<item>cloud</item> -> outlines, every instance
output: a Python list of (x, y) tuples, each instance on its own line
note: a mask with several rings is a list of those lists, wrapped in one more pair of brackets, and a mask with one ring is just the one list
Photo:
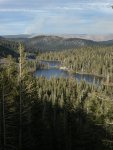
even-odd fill
[(32, 12), (36, 13), (40, 12), (38, 13), (46, 13), (48, 11), (44, 10), (32, 9), (26, 9), (22, 8), (24, 9), (0, 9), (0, 12), (23, 12), (32, 13)]
[(31, 24), (28, 25), (25, 30), (25, 33), (30, 34), (35, 33), (39, 34), (43, 33), (47, 34), (54, 33), (54, 34), (61, 33), (67, 33), (71, 34), (74, 33), (81, 34), (83, 33), (88, 34), (86, 33), (93, 34), (100, 34), (113, 33), (113, 21), (111, 20), (111, 16), (104, 16), (100, 18), (101, 17), (94, 16), (89, 19), (88, 17), (80, 16), (80, 14), (76, 15), (78, 16), (73, 16), (69, 17), (68, 15), (64, 14), (60, 16), (57, 14), (58, 15), (52, 14), (46, 14), (42, 17), (37, 16), (31, 23)]
[(113, 0), (101, 0), (100, 2), (97, 0), (94, 1), (92, 0), (60, 0), (17, 0), (0, 0), (0, 31), (5, 33), (9, 31), (8, 30), (14, 33), (20, 32), (31, 33), (63, 33), (102, 33), (113, 32), (113, 20), (110, 18), (113, 18), (113, 10), (110, 8), (113, 1)]
[(27, 8), (30, 9), (57, 9), (70, 10), (68, 9), (72, 10), (83, 9), (83, 10), (90, 9), (102, 9), (100, 8), (104, 9), (111, 6), (113, 2), (113, 1), (109, 0), (107, 0), (107, 3), (106, 0), (102, 0), (99, 2), (98, 0), (92, 1), (94, 0), (69, 0), (71, 1), (65, 0), (37, 0), (21, 0), (23, 1), (19, 0), (0, 0), (0, 2), (5, 4), (7, 4), (0, 7), (2, 9), (6, 9), (4, 8), (9, 9), (13, 8), (16, 9), (14, 8), (23, 9)]
[[(58, 15), (50, 14), (46, 15), (46, 14), (42, 17), (37, 16), (32, 22), (31, 24), (26, 27), (25, 32), (25, 33), (30, 34), (35, 33), (39, 34), (44, 33), (48, 34), (51, 33), (58, 33), (62, 32), (61, 33), (65, 32), (70, 33), (68, 32), (74, 33), (72, 32), (76, 31), (76, 29), (77, 25), (78, 27), (82, 24), (86, 23), (87, 25), (87, 20), (84, 19), (84, 18), (77, 16), (70, 17), (65, 14), (60, 16)], [(77, 29), (79, 32), (80, 30), (79, 28), (79, 30)]]
[(38, 33), (43, 32), (43, 29), (45, 25), (46, 20), (45, 22), (45, 18), (41, 18), (39, 19), (37, 21), (37, 19), (33, 21), (30, 25), (27, 26), (24, 32), (26, 34)]
[(10, 35), (23, 33), (23, 30), (21, 29), (25, 28), (25, 24), (21, 22), (19, 23), (20, 22), (16, 23), (8, 23), (4, 25), (5, 24), (0, 24), (0, 35)]

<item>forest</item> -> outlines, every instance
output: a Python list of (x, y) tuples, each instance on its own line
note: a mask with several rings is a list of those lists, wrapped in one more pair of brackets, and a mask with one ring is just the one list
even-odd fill
[[(26, 58), (26, 52), (24, 48), (23, 44), (18, 44), (18, 51), (19, 55), (18, 60), (14, 57), (10, 56), (6, 57), (7, 61), (3, 64), (0, 64), (0, 150), (29, 150), (34, 149), (45, 150), (49, 149), (50, 150), (97, 150), (113, 150), (113, 86), (109, 86), (113, 84), (113, 46), (104, 46), (78, 48), (66, 51), (56, 52), (51, 52), (39, 53), (35, 62), (29, 63)], [(49, 80), (45, 77), (37, 77), (33, 76), (33, 73), (29, 72), (29, 68), (34, 64), (35, 70), (38, 60), (58, 60), (62, 62), (62, 65), (68, 67), (72, 72), (76, 72), (92, 74), (99, 75), (105, 77), (103, 83), (98, 86), (94, 84), (90, 84), (84, 81), (79, 82), (72, 78), (57, 78), (53, 77)]]
[(62, 66), (65, 66), (71, 72), (79, 73), (92, 74), (98, 76), (104, 77), (108, 84), (113, 82), (113, 46), (93, 46), (91, 47), (78, 48), (72, 49), (67, 51), (53, 52), (40, 53), (37, 57), (37, 61), (40, 60), (57, 60), (62, 62)]

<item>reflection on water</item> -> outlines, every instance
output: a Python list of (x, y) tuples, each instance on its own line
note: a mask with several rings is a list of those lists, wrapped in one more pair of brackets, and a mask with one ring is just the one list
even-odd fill
[(92, 82), (99, 83), (101, 80), (101, 78), (93, 76), (93, 75), (80, 74), (76, 73), (78, 74), (71, 74), (68, 72), (67, 71), (56, 68), (51, 68), (53, 67), (62, 65), (61, 64), (61, 63), (57, 61), (44, 61), (42, 62), (46, 64), (48, 63), (50, 67), (50, 69), (40, 69), (35, 72), (35, 76), (41, 77), (42, 76), (43, 76), (49, 79), (52, 77), (56, 77), (56, 78), (60, 77), (69, 78), (71, 77), (77, 79), (78, 81), (83, 80), (84, 80), (90, 83), (94, 83)]
[(45, 65), (49, 65), (49, 67), (56, 67), (61, 65), (61, 62), (59, 61), (46, 61), (42, 60), (41, 62), (40, 60), (40, 63)]

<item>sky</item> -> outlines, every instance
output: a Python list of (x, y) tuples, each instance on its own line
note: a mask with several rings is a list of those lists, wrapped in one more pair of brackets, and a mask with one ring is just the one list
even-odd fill
[(113, 0), (0, 0), (0, 35), (26, 34), (113, 34), (113, 10), (110, 5), (113, 5)]

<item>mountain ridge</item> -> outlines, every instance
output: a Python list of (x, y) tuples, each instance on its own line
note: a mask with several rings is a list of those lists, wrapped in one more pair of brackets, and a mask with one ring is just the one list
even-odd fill
[(2, 37), (7, 38), (15, 38), (13, 39), (20, 38), (33, 38), (39, 36), (39, 37), (44, 36), (56, 36), (64, 38), (77, 38), (90, 40), (97, 41), (105, 41), (112, 40), (113, 38), (113, 34), (112, 33), (110, 34), (27, 34), (13, 35), (1, 35)]
[(58, 51), (74, 49), (76, 48), (88, 46), (113, 46), (113, 40), (103, 41), (94, 41), (90, 39), (91, 40), (79, 38), (68, 38), (62, 37), (55, 35), (57, 36), (49, 35), (38, 35), (40, 36), (35, 36), (31, 38), (20, 37), (18, 38), (5, 38), (1, 36), (0, 39), (0, 45), (5, 48), (1, 48), (4, 50), (6, 47), (7, 51), (9, 49), (15, 50), (13, 51), (18, 51), (18, 42), (23, 42), (23, 43), (25, 46), (26, 51), (32, 52), (36, 52), (43, 51), (41, 52), (48, 51)]

